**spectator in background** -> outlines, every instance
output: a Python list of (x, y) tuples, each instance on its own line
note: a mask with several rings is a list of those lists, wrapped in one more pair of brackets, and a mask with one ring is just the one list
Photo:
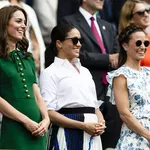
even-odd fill
[(44, 41), (44, 42), (46, 46), (47, 48), (47, 45), (51, 42), (50, 33), (51, 35), (51, 30), (52, 30), (55, 25), (56, 27), (57, 21), (57, 14), (58, 0), (33, 0), (33, 7), (37, 15), (39, 22), (39, 24), (41, 31)]
[[(150, 8), (147, 7), (143, 1), (139, 0), (127, 0), (124, 4), (122, 8), (121, 13), (119, 27), (119, 32), (121, 32), (126, 26), (131, 25), (136, 25), (142, 28), (145, 32), (147, 28), (150, 24)], [(145, 56), (143, 60), (141, 60), (141, 65), (144, 66), (149, 66), (150, 68), (150, 45), (147, 49), (146, 55)], [(150, 41), (150, 37), (148, 34), (147, 36)]]
[(91, 75), (89, 71), (85, 67), (81, 66), (80, 60), (78, 59), (80, 51), (81, 46), (83, 42), (82, 38), (79, 31), (74, 27), (70, 25), (66, 24), (60, 24), (55, 27), (52, 31), (51, 36), (52, 41), (50, 44), (51, 49), (49, 54), (53, 57), (53, 63), (42, 72), (40, 79), (41, 95), (42, 93), (43, 98), (47, 105), (48, 112), (53, 124), (52, 127), (52, 134), (50, 140), (50, 146), (49, 150), (57, 149), (58, 146), (60, 150), (97, 150), (102, 150), (102, 146), (100, 136), (104, 132), (105, 126), (105, 122), (101, 113), (99, 110), (99, 107), (96, 95), (95, 85)]
[[(79, 10), (75, 13), (71, 15), (64, 17), (62, 21), (68, 24), (75, 26), (80, 32), (84, 40), (84, 43), (81, 48), (80, 52), (80, 56), (81, 64), (89, 69), (96, 84), (97, 98), (103, 102), (104, 102), (101, 106), (101, 110), (103, 110), (103, 113), (106, 121), (107, 127), (106, 132), (101, 136), (102, 140), (103, 148), (110, 147), (114, 147), (119, 137), (120, 131), (119, 133), (120, 128), (118, 126), (119, 123), (118, 114), (114, 105), (113, 107), (108, 101), (108, 97), (106, 96), (107, 88), (108, 83), (107, 85), (105, 78), (106, 72), (116, 68), (117, 67), (118, 57), (118, 53), (119, 49), (117, 45), (116, 36), (116, 34), (112, 25), (96, 16), (97, 11), (101, 10), (103, 7), (103, 1), (99, 0), (100, 1), (94, 0), (85, 0), (87, 1), (82, 0), (81, 3)], [(50, 56), (49, 52), (51, 51), (51, 47), (47, 47), (46, 51), (48, 56), (46, 61), (50, 64), (51, 64), (50, 60)], [(118, 132), (114, 131), (114, 125), (118, 130)], [(113, 108), (113, 112), (111, 111)]]
[(118, 27), (119, 19), (121, 8), (123, 4), (125, 1), (126, 0), (104, 0), (104, 4), (103, 9), (99, 11), (100, 13), (101, 18), (113, 24), (114, 25), (114, 29), (117, 31), (118, 31)]
[[(143, 0), (145, 3), (147, 8), (150, 8), (150, 0)], [(150, 36), (150, 24), (146, 29), (146, 33)]]
[(115, 150), (150, 150), (150, 71), (149, 67), (140, 67), (140, 61), (144, 58), (146, 50), (149, 44), (146, 33), (144, 32), (142, 28), (135, 26), (127, 26), (120, 34), (118, 39), (120, 44), (119, 63), (119, 68), (116, 70), (109, 73), (108, 74), (107, 78), (110, 85), (109, 89), (111, 92), (111, 101), (116, 104), (118, 110), (121, 118), (123, 122), (120, 138), (118, 142)]
[(16, 5), (24, 9), (26, 12), (28, 16), (28, 23), (26, 33), (27, 38), (29, 41), (29, 46), (28, 51), (31, 52), (32, 52), (35, 62), (36, 67), (37, 77), (44, 68), (44, 59), (45, 45), (42, 36), (39, 26), (38, 21), (36, 15), (34, 11), (30, 6), (26, 4), (21, 0), (3, 0), (1, 1), (0, 2), (0, 8), (5, 6), (8, 5)]

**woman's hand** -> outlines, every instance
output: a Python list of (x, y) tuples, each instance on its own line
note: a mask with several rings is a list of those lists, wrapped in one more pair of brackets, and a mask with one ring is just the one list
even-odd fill
[(43, 119), (39, 124), (39, 128), (33, 131), (32, 134), (36, 136), (45, 136), (43, 135), (47, 132), (50, 122), (49, 118), (45, 119)]
[(27, 130), (29, 130), (31, 133), (39, 128), (40, 126), (37, 122), (30, 120), (32, 119), (28, 119), (23, 123)]
[(105, 128), (106, 128), (104, 124), (103, 126), (101, 123), (85, 123), (85, 128), (83, 130), (89, 134), (93, 136), (97, 136), (102, 134), (103, 133)]
[(106, 126), (105, 125), (105, 120), (103, 120), (103, 121), (99, 123), (100, 127), (100, 131), (98, 131), (95, 135), (95, 136), (102, 135), (105, 131)]

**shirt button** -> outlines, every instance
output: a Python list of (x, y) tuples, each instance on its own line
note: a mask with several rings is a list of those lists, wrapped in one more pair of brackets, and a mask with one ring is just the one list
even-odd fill
[(15, 53), (15, 56), (17, 56), (17, 53)]
[(24, 85), (24, 88), (27, 88), (27, 85)]
[(24, 73), (21, 73), (22, 78), (24, 75)]
[(27, 95), (27, 98), (30, 98), (30, 95)]
[(28, 93), (28, 90), (25, 90), (26, 93)]
[(21, 63), (18, 63), (19, 66), (21, 66)]
[(23, 68), (20, 68), (20, 71), (23, 71)]
[(17, 57), (16, 60), (19, 60), (19, 57)]
[(25, 79), (22, 79), (23, 82), (25, 82)]

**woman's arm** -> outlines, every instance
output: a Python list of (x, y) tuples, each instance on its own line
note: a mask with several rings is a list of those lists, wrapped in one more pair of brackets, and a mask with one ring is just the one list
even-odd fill
[(105, 121), (102, 114), (99, 109), (98, 107), (95, 111), (96, 114), (98, 119), (98, 123), (100, 123), (101, 129), (101, 130), (98, 134), (100, 135), (105, 132), (105, 127), (106, 129), (105, 122)]
[(33, 88), (34, 94), (37, 104), (42, 116), (42, 121), (38, 124), (40, 124), (40, 128), (33, 132), (34, 135), (38, 135), (40, 136), (46, 133), (50, 123), (50, 121), (47, 110), (45, 103), (40, 93), (39, 88), (37, 84), (33, 84)]
[(103, 116), (98, 107), (95, 111), (98, 118), (98, 122), (101, 123), (105, 124), (105, 121)]
[(1, 97), (0, 98), (0, 111), (3, 115), (7, 117), (23, 124), (24, 124), (25, 127), (31, 132), (32, 132), (38, 128), (39, 127), (38, 123), (35, 122), (30, 119), (25, 115), (23, 114), (13, 107), (5, 100)]
[(114, 78), (113, 87), (114, 91), (114, 95), (116, 103), (117, 108), (119, 112), (121, 118), (125, 123), (128, 127), (130, 129), (136, 133), (144, 137), (149, 141), (150, 141), (150, 133), (147, 129), (143, 127), (141, 123), (132, 115), (129, 109), (129, 102), (127, 84), (126, 78), (122, 75), (121, 76)]

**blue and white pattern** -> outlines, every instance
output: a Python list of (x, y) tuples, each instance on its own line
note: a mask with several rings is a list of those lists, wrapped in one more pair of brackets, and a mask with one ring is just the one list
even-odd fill
[[(112, 87), (112, 84), (114, 77), (117, 77), (121, 75), (125, 75), (124, 76), (127, 80), (127, 86), (129, 93), (129, 97), (130, 111), (140, 122), (146, 129), (150, 130), (150, 68), (146, 67), (141, 67), (141, 71), (137, 71), (128, 67), (124, 65), (118, 69), (109, 73), (108, 72), (107, 79), (109, 84), (108, 91), (107, 95), (111, 97), (110, 101), (114, 104), (115, 104), (114, 95)], [(121, 132), (120, 138), (116, 147), (116, 150), (150, 150), (150, 143), (144, 138), (130, 130), (127, 126), (123, 123), (122, 127)]]
[[(50, 146), (48, 150), (102, 150), (102, 145), (101, 141), (100, 136), (92, 136), (88, 134), (82, 130), (69, 128), (65, 128), (59, 127), (55, 125), (52, 128), (52, 133), (50, 141)], [(94, 114), (87, 113), (85, 114), (62, 114), (71, 119), (72, 119), (84, 122), (97, 122), (97, 116)]]

